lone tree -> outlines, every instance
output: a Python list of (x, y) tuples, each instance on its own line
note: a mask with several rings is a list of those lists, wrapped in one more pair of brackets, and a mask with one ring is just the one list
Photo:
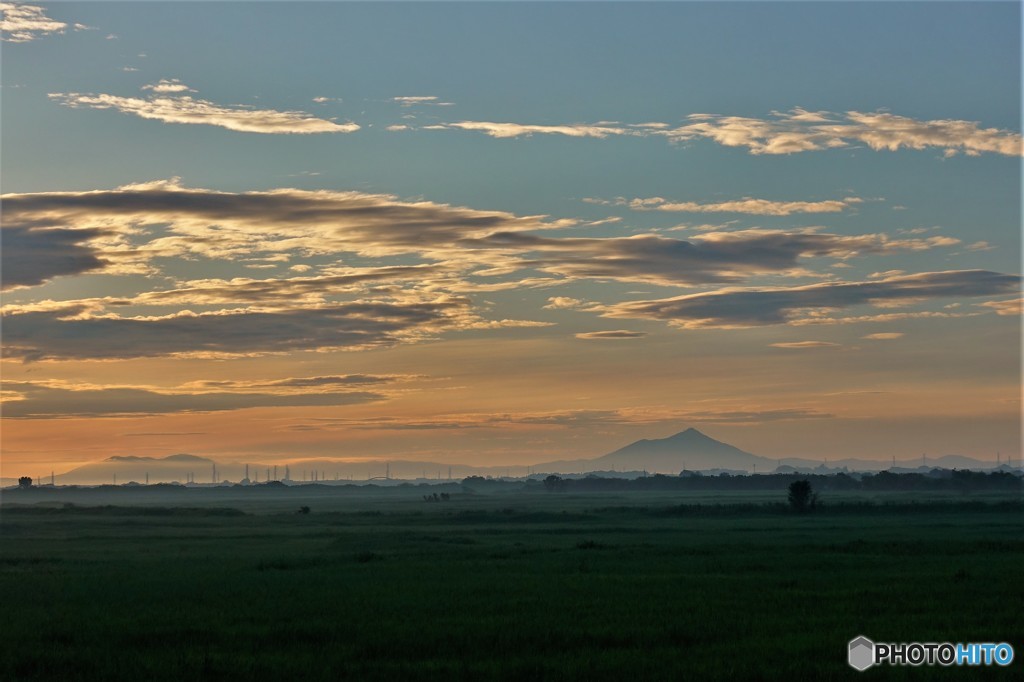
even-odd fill
[(32, 486), (33, 479), (27, 476), (19, 477), (18, 483), (19, 487), (24, 488), (28, 488)]
[(793, 482), (789, 485), (788, 492), (788, 501), (793, 510), (799, 513), (804, 513), (813, 510), (816, 506), (818, 498), (816, 493), (813, 492), (810, 482), (807, 480), (798, 480)]

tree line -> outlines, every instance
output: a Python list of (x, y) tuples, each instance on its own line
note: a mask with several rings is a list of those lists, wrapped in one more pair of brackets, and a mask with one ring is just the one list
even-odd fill
[[(1024, 480), (1019, 475), (1005, 471), (981, 472), (966, 470), (951, 470), (934, 474), (881, 472), (873, 474), (850, 475), (845, 473), (825, 474), (787, 473), (781, 474), (704, 476), (700, 475), (673, 476), (660, 474), (632, 479), (591, 476), (573, 478), (550, 475), (542, 481), (532, 480), (523, 485), (537, 487), (549, 492), (583, 492), (665, 490), (699, 491), (704, 490), (738, 490), (749, 491), (786, 489), (795, 481), (808, 481), (815, 491), (953, 491), (966, 493), (978, 491), (1007, 491), (1024, 492)], [(465, 486), (486, 488), (493, 480), (479, 477), (472, 477), (463, 481)]]

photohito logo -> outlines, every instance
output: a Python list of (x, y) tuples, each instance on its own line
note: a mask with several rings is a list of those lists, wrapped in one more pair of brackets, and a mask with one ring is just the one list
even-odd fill
[(972, 666), (988, 665), (1008, 666), (1014, 659), (1014, 649), (1009, 643), (922, 643), (918, 642), (904, 643), (876, 643), (863, 636), (859, 636), (848, 643), (848, 664), (859, 671), (863, 671), (874, 665), (911, 665)]

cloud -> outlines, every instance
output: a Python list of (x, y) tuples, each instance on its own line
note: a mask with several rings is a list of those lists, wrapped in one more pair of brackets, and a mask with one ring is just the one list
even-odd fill
[[(413, 266), (339, 268), (311, 277), (274, 280), (204, 280), (186, 284), (171, 292), (152, 292), (144, 303), (185, 303), (256, 302), (294, 296), (308, 302), (324, 300), (324, 294), (358, 290), (370, 282), (401, 281), (426, 276), (443, 289), (462, 292), (550, 286), (580, 278), (612, 279), (681, 286), (735, 282), (755, 274), (808, 275), (800, 266), (801, 259), (816, 257), (847, 259), (860, 255), (923, 250), (960, 243), (945, 236), (893, 239), (883, 234), (847, 236), (806, 229), (795, 231), (763, 230), (707, 231), (684, 241), (653, 234), (610, 238), (548, 237), (536, 233), (577, 226), (579, 221), (472, 209), (424, 201), (403, 201), (391, 195), (290, 189), (236, 193), (186, 188), (176, 179), (124, 186), (114, 190), (3, 195), (4, 227), (56, 241), (63, 235), (86, 261), (77, 267), (108, 273), (154, 273), (154, 263), (169, 258), (234, 260), (259, 259), (248, 264), (261, 267), (287, 263), (290, 258), (353, 253), (368, 259), (412, 254), (435, 262)], [(499, 277), (532, 268), (552, 276), (490, 283), (457, 279), (461, 271), (476, 277)], [(70, 270), (58, 260), (37, 270), (41, 279)], [(22, 285), (32, 281), (29, 273), (21, 276)]]
[(0, 274), (2, 278), (0, 289), (5, 290), (42, 284), (55, 277), (73, 275), (102, 270), (108, 264), (88, 242), (109, 235), (109, 231), (102, 228), (69, 229), (58, 227), (39, 227), (10, 225), (4, 224), (0, 230)]
[(885, 112), (866, 113), (854, 111), (838, 114), (827, 112), (812, 113), (797, 108), (787, 113), (773, 112), (773, 119), (763, 119), (711, 114), (694, 114), (689, 116), (690, 123), (673, 129), (656, 131), (674, 141), (708, 139), (725, 146), (746, 148), (753, 154), (785, 154), (841, 148), (864, 144), (873, 150), (940, 149), (947, 157), (961, 152), (971, 156), (987, 153), (1015, 156), (1022, 155), (1022, 141), (1020, 133), (992, 128), (981, 128), (977, 122), (958, 120), (934, 120), (922, 121)]
[(546, 309), (576, 309), (584, 306), (585, 305), (583, 301), (575, 298), (557, 296), (559, 297), (548, 297), (548, 304), (543, 307)]
[(992, 309), (999, 315), (1004, 316), (1008, 316), (1021, 315), (1024, 308), (1024, 299), (1019, 298), (999, 301), (991, 301), (982, 303), (978, 305)]
[(902, 338), (905, 334), (901, 332), (880, 332), (878, 333), (874, 333), (863, 336), (862, 338), (868, 340), (892, 340)]
[(1019, 290), (1021, 277), (980, 270), (923, 273), (862, 282), (824, 283), (788, 288), (766, 288), (726, 289), (657, 300), (627, 302), (600, 307), (603, 317), (662, 320), (683, 328), (733, 328), (783, 324), (818, 323), (832, 323), (838, 321), (821, 314), (854, 306), (903, 299), (923, 299), (987, 296), (1010, 293)]
[(261, 279), (235, 278), (231, 280), (192, 280), (174, 289), (146, 292), (118, 303), (122, 305), (216, 305), (242, 303), (252, 304), (291, 303), (317, 304), (338, 293), (364, 292), (367, 284), (383, 282), (419, 281), (445, 271), (440, 265), (417, 265), (356, 268), (338, 268), (330, 274), (313, 277), (299, 277), (279, 279)]
[(465, 413), (441, 414), (422, 419), (412, 419), (387, 416), (368, 418), (327, 418), (315, 419), (316, 428), (335, 427), (381, 431), (499, 429), (509, 426), (529, 426), (565, 429), (590, 429), (612, 425), (643, 426), (655, 424), (676, 425), (681, 423), (732, 424), (738, 425), (782, 421), (831, 418), (835, 415), (801, 407), (770, 409), (725, 409), (685, 410), (657, 408), (629, 408), (610, 410), (580, 410), (508, 413)]
[(584, 137), (603, 138), (616, 135), (633, 135), (638, 133), (626, 128), (597, 125), (578, 124), (562, 125), (537, 125), (475, 121), (462, 121), (458, 122), (429, 126), (425, 129), (457, 129), (482, 132), (494, 138), (512, 138), (537, 134), (554, 134), (572, 137)]
[(285, 255), (298, 253), (306, 256), (350, 252), (372, 257), (406, 254), (431, 254), (441, 261), (466, 255), (452, 250), (466, 239), (480, 239), (494, 232), (513, 232), (565, 228), (576, 223), (572, 220), (548, 220), (546, 216), (518, 216), (505, 212), (477, 210), (424, 201), (402, 201), (392, 195), (289, 189), (239, 193), (184, 188), (173, 180), (132, 185), (110, 190), (3, 195), (4, 224), (13, 227), (119, 230), (122, 240), (104, 245), (104, 257), (120, 263), (139, 263), (158, 257), (174, 257), (234, 259), (255, 254)]
[(129, 432), (118, 434), (123, 437), (154, 437), (183, 436), (207, 435), (207, 432), (197, 432), (176, 431), (172, 432)]
[(788, 349), (809, 349), (832, 348), (842, 348), (841, 344), (831, 342), (817, 341), (801, 341), (799, 342), (782, 342), (769, 344), (773, 347)]
[(626, 205), (633, 209), (642, 211), (651, 210), (679, 212), (726, 212), (756, 215), (787, 216), (796, 213), (835, 213), (844, 211), (854, 204), (860, 203), (864, 200), (854, 197), (846, 198), (842, 200), (830, 200), (813, 202), (803, 201), (775, 201), (746, 197), (740, 200), (715, 203), (674, 202), (658, 197), (627, 200), (623, 199), (616, 200), (615, 204)]
[[(158, 96), (162, 94), (177, 92), (168, 90), (156, 90), (161, 85), (153, 86), (156, 95), (147, 99), (102, 94), (52, 93), (48, 97), (66, 106), (73, 108), (111, 109), (143, 118), (168, 123), (211, 125), (240, 132), (275, 134), (351, 133), (359, 130), (360, 126), (352, 122), (340, 123), (315, 117), (305, 112), (295, 111), (260, 110), (241, 106), (224, 107), (205, 100), (184, 96)], [(175, 83), (170, 83), (163, 88), (176, 87)]]
[(66, 23), (54, 20), (45, 15), (45, 8), (38, 6), (25, 4), (7, 3), (0, 3), (0, 11), (2, 15), (0, 22), (0, 28), (5, 42), (20, 43), (29, 42), (39, 37), (56, 33), (61, 35), (67, 27)]
[(769, 273), (809, 274), (798, 270), (799, 259), (813, 257), (849, 258), (862, 254), (888, 254), (908, 250), (922, 250), (946, 245), (948, 238), (894, 240), (882, 234), (851, 236), (823, 233), (814, 230), (786, 231), (752, 229), (727, 232), (707, 232), (686, 241), (649, 234), (620, 238), (552, 238), (526, 234), (496, 233), (479, 240), (463, 240), (462, 245), (468, 248), (502, 249), (523, 254), (537, 254), (528, 264), (543, 271), (571, 278), (602, 278), (670, 285), (689, 285), (734, 282), (754, 274)]
[(540, 134), (556, 134), (574, 137), (606, 138), (610, 136), (663, 137), (673, 142), (686, 142), (699, 139), (710, 140), (724, 146), (747, 148), (751, 154), (788, 154), (865, 145), (874, 150), (939, 149), (947, 157), (962, 153), (973, 156), (985, 153), (1019, 156), (1024, 152), (1021, 135), (1013, 131), (982, 127), (976, 122), (957, 120), (918, 120), (881, 111), (870, 113), (851, 111), (840, 114), (828, 112), (811, 112), (796, 107), (788, 113), (772, 112), (772, 118), (765, 119), (702, 113), (690, 114), (686, 124), (674, 127), (658, 122), (625, 125), (600, 123), (596, 124), (537, 125), (509, 122), (465, 121), (424, 126), (433, 130), (457, 129), (483, 132), (491, 137), (508, 138)]
[(293, 377), (271, 380), (204, 380), (185, 383), (176, 388), (177, 392), (233, 392), (248, 393), (254, 391), (287, 394), (298, 392), (327, 392), (348, 391), (354, 387), (377, 386), (398, 382), (424, 378), (418, 375), (385, 375), (352, 374), (348, 375), (328, 375), (308, 377)]
[(21, 395), (21, 399), (4, 403), (4, 417), (19, 419), (70, 417), (120, 417), (145, 416), (157, 414), (214, 412), (262, 407), (319, 407), (363, 404), (385, 400), (387, 396), (379, 393), (363, 391), (283, 393), (241, 392), (211, 392), (191, 393), (169, 392), (148, 388), (127, 387), (77, 388), (22, 382), (12, 382), (10, 388)]
[(323, 96), (317, 96), (312, 99), (313, 102), (322, 104), (332, 102), (337, 102), (339, 103), (343, 101), (341, 98), (334, 98)]
[(624, 330), (609, 330), (607, 331), (598, 331), (581, 333), (577, 333), (575, 337), (580, 339), (591, 340), (621, 340), (642, 338), (648, 335), (646, 332), (640, 332)]
[(438, 96), (399, 96), (391, 99), (404, 107), (408, 107), (416, 105), (449, 106), (453, 106), (455, 103), (440, 101)]
[(444, 330), (461, 328), (478, 320), (468, 312), (468, 300), (442, 297), (435, 301), (392, 303), (359, 301), (312, 308), (276, 309), (230, 309), (197, 314), (187, 310), (166, 316), (122, 317), (111, 315), (93, 315), (86, 306), (73, 304), (48, 309), (9, 313), (4, 316), (4, 356), (29, 361), (56, 359), (119, 359), (175, 355), (232, 356), (332, 349), (357, 350), (386, 347), (432, 337)]
[(792, 408), (788, 409), (760, 410), (726, 410), (720, 411), (690, 412), (680, 415), (680, 419), (690, 422), (705, 424), (727, 424), (742, 425), (757, 424), (769, 422), (835, 418), (833, 414), (805, 408)]
[(150, 90), (156, 93), (162, 94), (186, 92), (196, 92), (177, 79), (161, 79), (157, 84), (149, 84), (142, 86), (142, 90)]

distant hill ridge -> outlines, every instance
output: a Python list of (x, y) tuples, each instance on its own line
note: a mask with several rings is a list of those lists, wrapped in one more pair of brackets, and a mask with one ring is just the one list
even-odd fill
[(204, 457), (183, 453), (162, 457), (128, 456), (112, 456), (103, 461), (114, 462), (192, 462), (211, 463), (214, 461)]

